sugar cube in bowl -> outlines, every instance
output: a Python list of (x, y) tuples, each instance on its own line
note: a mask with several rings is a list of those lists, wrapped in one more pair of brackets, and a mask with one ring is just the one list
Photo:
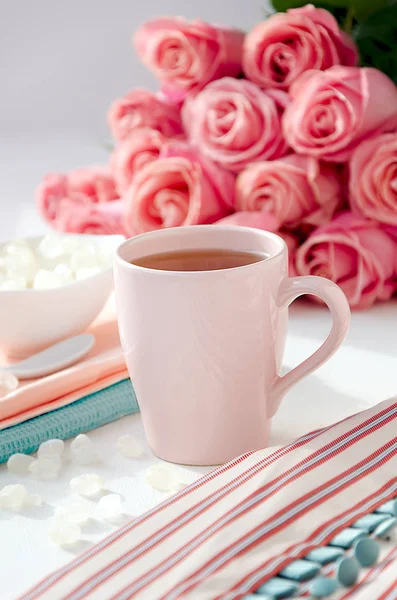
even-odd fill
[(113, 278), (112, 263), (114, 253), (125, 238), (119, 235), (91, 235), (49, 234), (44, 237), (32, 237), (5, 243), (0, 245), (0, 349), (11, 358), (24, 358), (62, 339), (82, 332), (97, 316), (104, 306), (113, 288)]

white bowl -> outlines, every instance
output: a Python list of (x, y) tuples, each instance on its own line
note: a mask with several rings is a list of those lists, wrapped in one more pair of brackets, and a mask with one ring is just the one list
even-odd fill
[[(24, 290), (0, 290), (0, 348), (8, 356), (14, 358), (24, 358), (64, 338), (78, 334), (90, 325), (103, 308), (113, 288), (113, 268), (109, 267), (92, 276), (58, 288), (41, 290), (28, 289)], [(119, 235), (103, 236), (79, 235), (75, 237), (89, 241), (93, 240), (106, 250), (115, 251), (125, 238)], [(25, 238), (29, 244), (37, 245), (42, 237)]]

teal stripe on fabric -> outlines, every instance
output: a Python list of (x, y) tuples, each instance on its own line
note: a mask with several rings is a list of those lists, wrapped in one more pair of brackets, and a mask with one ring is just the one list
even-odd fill
[(40, 444), (46, 440), (55, 438), (66, 439), (96, 428), (113, 421), (125, 415), (131, 414), (140, 411), (130, 379), (126, 379), (65, 406), (0, 431), (0, 463), (6, 462), (11, 455), (17, 453), (29, 454), (37, 450)]

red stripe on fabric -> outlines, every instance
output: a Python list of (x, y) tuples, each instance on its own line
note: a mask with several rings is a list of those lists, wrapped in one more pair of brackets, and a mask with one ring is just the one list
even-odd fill
[[(326, 444), (323, 448), (318, 450), (308, 457), (300, 462), (296, 465), (261, 488), (252, 494), (237, 506), (240, 506), (246, 503), (248, 499), (253, 498), (260, 494), (272, 485), (277, 482), (288, 473), (293, 473), (296, 468), (303, 465), (334, 445), (341, 442), (352, 433), (361, 429), (372, 422), (375, 418), (370, 418), (367, 423), (365, 422), (349, 431), (335, 440)], [(312, 470), (343, 451), (358, 441), (371, 434), (388, 423), (392, 420), (397, 417), (397, 415), (389, 415), (384, 421), (372, 427), (365, 432), (361, 432), (354, 440), (351, 440), (346, 444), (340, 448), (331, 452), (328, 456), (323, 458), (317, 463), (308, 467), (289, 481), (281, 485), (278, 489), (273, 491), (269, 497), (304, 474)], [(138, 578), (132, 584), (131, 582), (121, 591), (124, 591), (130, 587), (138, 585), (140, 581), (147, 578), (151, 571), (158, 569), (171, 558), (180, 556), (177, 562), (179, 562), (187, 557), (186, 549), (187, 545), (186, 545), (167, 557), (167, 559), (157, 564), (155, 568), (147, 572)], [(125, 564), (119, 567), (115, 572), (100, 580), (91, 589), (95, 589), (110, 578), (116, 573), (131, 565), (132, 559)], [(189, 579), (195, 575), (199, 575), (200, 571), (210, 564), (217, 558), (227, 550), (225, 550), (211, 558), (202, 568), (191, 575), (189, 577), (186, 581), (188, 584)], [(95, 579), (98, 575), (94, 575), (88, 579), (74, 590), (74, 592), (78, 592), (83, 587)], [(142, 584), (136, 591), (140, 591), (152, 583), (150, 582), (158, 575), (154, 574), (152, 579)], [(204, 538), (200, 541), (199, 546), (215, 532), (211, 532), (210, 534), (204, 534)], [(238, 513), (238, 518), (253, 508), (252, 506)], [(111, 564), (116, 564), (122, 558), (126, 557), (129, 552), (125, 553)], [(278, 513), (279, 514), (283, 514), (291, 507), (295, 505), (295, 502)], [(176, 563), (174, 562), (170, 567), (159, 575), (161, 578), (170, 568), (174, 568)], [(225, 523), (215, 531), (218, 532), (230, 523)], [(248, 536), (259, 528), (263, 526), (263, 523), (261, 525), (245, 536), (241, 540)], [(170, 593), (180, 586), (181, 582), (178, 585), (171, 589), (168, 593)], [(143, 555), (151, 549), (149, 548), (142, 553)], [(197, 548), (197, 546), (188, 552), (190, 553)], [(330, 484), (328, 482), (324, 487)], [(192, 588), (189, 586), (188, 591)], [(274, 517), (269, 521), (274, 520)], [(272, 535), (277, 532), (272, 532)], [(235, 520), (236, 516), (232, 519)]]
[[(220, 467), (215, 469), (162, 503), (120, 528), (113, 534), (109, 536), (71, 561), (63, 568), (48, 575), (38, 582), (35, 586), (30, 589), (22, 596), (17, 600), (35, 600), (40, 597), (37, 595), (32, 596), (32, 594), (39, 593), (40, 595), (52, 587), (66, 575), (89, 559), (96, 555), (129, 532), (135, 527), (169, 506), (174, 503), (183, 496), (188, 495), (231, 468), (249, 458), (255, 452), (249, 452)], [(60, 576), (49, 584), (46, 588), (37, 590), (58, 572)], [(109, 543), (102, 545), (108, 539)], [(98, 552), (92, 553), (96, 548)]]
[[(148, 519), (180, 498), (180, 497), (188, 494), (236, 465), (251, 456), (254, 453), (248, 453), (210, 473), (185, 490), (181, 492), (167, 502), (147, 513), (133, 523), (122, 528), (114, 535), (109, 537), (104, 543), (98, 544), (94, 553), (88, 551), (80, 556), (69, 564), (64, 568), (43, 579), (40, 583), (30, 590), (27, 595), (21, 597), (20, 600), (28, 599), (33, 600), (52, 587), (69, 573), (91, 558), (97, 555), (103, 550), (132, 530), (137, 525)], [(339, 437), (336, 441), (341, 440), (356, 431), (362, 428), (391, 411), (397, 406), (397, 402), (394, 403), (375, 414), (367, 420), (348, 431), (344, 435)], [(337, 427), (342, 423), (346, 422), (354, 418), (357, 415), (352, 415), (335, 424), (326, 428), (318, 430), (317, 437)], [(293, 444), (284, 448), (296, 449)], [(300, 443), (302, 445), (314, 438), (311, 438)], [(245, 474), (240, 474), (234, 481), (236, 481)], [(84, 585), (89, 582), (92, 578), (84, 581)], [(59, 577), (52, 579), (57, 572)], [(329, 443), (325, 448), (333, 443)], [(219, 493), (215, 492), (212, 495)], [(271, 456), (275, 455), (277, 451)]]
[[(338, 490), (330, 492), (315, 502), (299, 512), (299, 514), (286, 520), (271, 532), (263, 535), (248, 546), (235, 554), (224, 562), (211, 573), (212, 574), (231, 562), (274, 535), (283, 529), (288, 525), (309, 512), (330, 498), (340, 493), (358, 481), (367, 476), (392, 457), (388, 457), (384, 457), (381, 461), (348, 482), (343, 484)], [(377, 456), (380, 452), (378, 451), (369, 457), (359, 462), (356, 466), (349, 469), (337, 477), (295, 501), (284, 510), (277, 513), (272, 517), (241, 538), (226, 549), (219, 553), (194, 573), (186, 580), (186, 585), (194, 577), (200, 577), (200, 573), (208, 566), (218, 558), (246, 539), (251, 535), (262, 528), (265, 524), (269, 523), (286, 512), (291, 508), (298, 505), (303, 500), (326, 488), (331, 484), (337, 482), (340, 478), (352, 473)], [(255, 570), (245, 577), (239, 582), (229, 589), (231, 591), (235, 589), (254, 574), (262, 569), (263, 565)], [(189, 592), (202, 582), (202, 577), (199, 580), (191, 583), (183, 592)], [(181, 585), (180, 584), (167, 593), (167, 597), (170, 593)], [(326, 542), (333, 538), (331, 534)], [(382, 450), (390, 446), (388, 443)], [(244, 592), (249, 593), (253, 588)], [(262, 585), (257, 583), (254, 587)], [(324, 524), (319, 529), (324, 529)], [(267, 577), (263, 580), (266, 581)]]
[[(335, 528), (321, 541), (321, 546), (327, 545), (336, 535), (361, 517), (376, 509), (376, 508), (395, 495), (395, 485), (397, 482), (397, 476), (387, 482), (384, 486), (358, 503), (353, 507), (339, 514), (326, 522), (319, 527), (309, 536), (304, 540), (287, 548), (282, 554), (295, 552), (302, 545), (302, 549), (293, 558), (283, 562), (281, 567), (278, 565), (271, 574), (267, 574), (261, 579), (254, 583), (249, 590), (245, 590), (240, 594), (247, 594), (259, 587), (288, 564), (294, 560), (301, 558), (319, 545), (312, 543), (318, 535), (333, 523), (338, 521), (351, 514), (351, 517)], [(268, 561), (244, 576), (241, 580), (232, 586), (228, 592), (221, 593), (223, 594), (215, 599), (219, 600), (236, 590), (241, 586), (251, 577), (262, 570), (266, 566), (277, 558), (273, 557)], [(362, 474), (351, 483), (355, 483), (375, 470), (380, 464), (376, 464), (370, 471)], [(393, 485), (393, 490), (378, 500), (380, 495)], [(368, 504), (373, 499), (369, 507), (360, 510), (361, 507)], [(257, 544), (256, 542), (248, 548), (250, 550)], [(345, 488), (337, 490), (338, 493)], [(382, 464), (387, 461), (382, 461)]]
[[(363, 516), (374, 510), (395, 495), (395, 486), (397, 482), (397, 477), (390, 480), (373, 494), (369, 495), (351, 508), (339, 514), (323, 524), (319, 527), (308, 537), (300, 542), (289, 547), (281, 554), (270, 559), (255, 570), (253, 570), (231, 588), (229, 592), (224, 592), (221, 597), (225, 596), (236, 588), (244, 583), (253, 575), (258, 572), (273, 561), (279, 559), (284, 555), (288, 555), (285, 560), (276, 567), (272, 575), (267, 574), (260, 583), (255, 583), (253, 587), (256, 589), (269, 578), (276, 574), (289, 564), (294, 561), (307, 555), (307, 553), (316, 548), (327, 545), (337, 534)], [(312, 543), (326, 528), (351, 514), (350, 518), (334, 528), (331, 533), (322, 540), (321, 544), (316, 543)], [(324, 575), (329, 575), (335, 571), (335, 565), (330, 565), (330, 568), (324, 570)], [(382, 494), (392, 487), (394, 489), (385, 496)], [(301, 547), (298, 553), (294, 552)], [(383, 498), (379, 498), (381, 494)], [(294, 553), (293, 557), (290, 556)]]
[(352, 587), (349, 590), (346, 594), (342, 596), (340, 600), (345, 600), (351, 597), (355, 592), (355, 591), (369, 580), (370, 580), (374, 573), (378, 572), (379, 574), (385, 570), (389, 566), (392, 561), (397, 555), (397, 548), (392, 548), (383, 559), (381, 562), (376, 564), (368, 570), (364, 577)]
[[(390, 587), (380, 596), (375, 600), (395, 600), (397, 597), (397, 577), (396, 577)], [(394, 594), (391, 596), (392, 592)]]
[[(159, 533), (167, 528), (173, 523), (177, 523), (187, 513), (192, 512), (204, 502), (219, 495), (224, 489), (229, 488), (226, 493), (234, 491), (240, 485), (253, 477), (261, 470), (269, 466), (278, 459), (282, 458), (287, 454), (295, 450), (300, 448), (320, 435), (326, 428), (315, 431), (316, 435), (312, 437), (303, 436), (305, 439), (279, 449), (246, 471), (242, 473), (231, 482), (226, 484), (199, 502), (187, 511), (186, 511), (158, 531), (147, 538), (136, 547), (142, 546), (149, 540), (153, 538)], [(106, 549), (113, 543), (118, 540), (124, 535), (132, 530), (136, 526), (155, 514), (159, 509), (167, 507), (188, 492), (193, 491), (190, 487), (198, 488), (201, 479), (178, 493), (165, 503), (154, 508), (153, 512), (147, 513), (137, 520), (130, 524), (128, 524), (119, 530), (119, 534), (116, 539), (111, 539), (109, 543), (100, 547), (99, 551)], [(195, 518), (210, 508), (214, 503), (204, 507), (204, 509), (183, 524), (183, 526), (189, 523)], [(156, 545), (163, 542), (165, 537), (142, 552), (140, 556), (151, 550)], [(236, 460), (231, 466), (235, 466), (243, 458), (247, 458), (255, 453), (251, 452)], [(49, 585), (44, 591), (49, 589), (64, 576), (72, 570), (71, 568), (54, 582)], [(85, 558), (89, 551), (81, 555), (77, 558)], [(31, 596), (28, 600), (34, 600), (40, 596)], [(90, 554), (87, 558), (91, 558), (96, 555)], [(48, 577), (43, 579), (40, 583), (44, 583)], [(121, 556), (113, 562), (120, 560), (124, 555)], [(167, 537), (176, 531), (174, 530), (166, 536)], [(28, 592), (31, 593), (36, 590), (34, 588)], [(20, 600), (24, 600), (25, 597), (20, 597)], [(69, 566), (74, 567), (73, 562)], [(217, 469), (217, 475), (220, 474)], [(217, 497), (216, 502), (220, 499)], [(234, 486), (232, 484), (239, 484)], [(84, 585), (89, 581), (87, 580)], [(226, 463), (229, 465), (232, 463)], [(223, 494), (223, 497), (227, 494)]]
[[(82, 564), (91, 557), (94, 556), (127, 533), (134, 527), (168, 506), (184, 495), (189, 493), (198, 487), (208, 482), (253, 454), (253, 451), (241, 456), (204, 476), (202, 478), (167, 501), (155, 507), (140, 517), (132, 524), (128, 524), (121, 528), (114, 534), (108, 537), (109, 543), (103, 546), (103, 541), (98, 544), (93, 548), (97, 550), (93, 555), (92, 548), (83, 553), (64, 567), (43, 578), (39, 583), (28, 591), (25, 595), (18, 600), (35, 600), (38, 596), (27, 596), (33, 593), (40, 593), (51, 587), (68, 573)], [(285, 447), (286, 449), (299, 443), (306, 443), (311, 440), (302, 440), (308, 436), (313, 439), (352, 419), (361, 413), (357, 412), (330, 426), (318, 429), (300, 438), (295, 442)], [(378, 418), (397, 405), (397, 402), (375, 414), (371, 419)], [(39, 589), (46, 583), (48, 584), (43, 590)], [(51, 578), (58, 573), (58, 577), (54, 580)], [(367, 422), (371, 422), (369, 418)]]
[[(102, 546), (104, 541), (96, 545), (94, 549), (98, 546), (98, 550), (101, 551), (107, 548), (113, 543), (129, 532), (135, 527), (165, 508), (167, 508), (177, 500), (202, 486), (249, 457), (256, 453), (256, 451), (247, 453), (220, 467), (209, 473), (170, 498), (133, 521), (120, 528), (113, 536), (109, 536), (109, 543)], [(262, 467), (266, 467), (275, 462), (271, 459), (277, 460), (292, 451), (303, 446), (317, 437), (323, 432), (331, 428), (322, 428), (299, 438), (296, 442), (275, 451), (270, 455), (246, 471), (205, 498), (205, 500), (215, 496), (221, 491), (243, 478), (247, 480), (254, 476)], [(93, 547), (66, 565), (65, 570), (57, 580), (45, 589), (50, 589), (54, 584), (62, 578), (74, 568), (80, 566), (85, 558), (89, 559), (97, 554), (92, 554)], [(21, 596), (19, 600), (24, 600), (28, 595), (37, 591), (37, 587), (46, 582), (51, 575), (44, 578), (33, 588), (28, 591), (25, 596)], [(202, 500), (189, 510), (192, 511), (204, 501)], [(35, 600), (38, 596), (30, 596), (28, 600)], [(355, 415), (342, 420), (347, 420)], [(228, 491), (233, 491), (233, 487)], [(177, 519), (181, 519), (180, 515)]]
[(397, 596), (397, 576), (394, 581), (385, 593), (378, 597), (376, 600), (396, 600)]
[[(343, 447), (335, 451), (331, 452), (328, 456), (323, 458), (317, 463), (306, 468), (300, 473), (287, 482), (283, 484), (271, 493), (266, 499), (267, 499), (284, 487), (290, 483), (291, 483), (304, 474), (312, 470), (325, 462), (331, 458), (342, 452), (348, 447), (372, 433), (376, 430), (390, 422), (390, 421), (396, 417), (392, 415), (390, 418), (390, 416), (383, 422), (378, 424), (374, 427), (370, 429), (366, 432), (364, 432), (359, 435), (355, 439), (350, 441)], [(241, 506), (245, 504), (247, 500), (256, 496), (260, 494), (287, 474), (292, 472), (299, 466), (303, 465), (310, 460), (320, 453), (332, 446), (332, 445), (341, 441), (353, 432), (354, 430), (350, 431), (352, 432), (348, 432), (343, 436), (342, 436), (333, 442), (328, 444), (322, 449), (317, 451), (299, 463), (297, 465), (264, 486), (249, 496), (237, 506)], [(181, 555), (178, 561), (179, 562), (184, 559), (185, 559), (188, 554), (185, 550), (188, 544), (187, 544), (172, 554), (168, 556), (167, 555), (167, 559), (159, 563), (152, 571), (161, 567), (161, 565), (166, 563), (170, 558), (175, 557), (179, 554)], [(216, 555), (211, 557), (200, 569), (189, 576), (189, 579), (200, 572), (203, 569), (230, 549), (232, 546), (229, 547)], [(199, 542), (198, 546), (196, 546), (189, 551), (190, 553), (198, 547), (212, 535), (219, 532), (221, 530), (232, 521), (229, 521), (210, 533), (211, 534), (206, 534), (204, 538)], [(257, 506), (257, 504), (239, 512), (237, 516), (232, 519), (240, 518), (240, 517), (247, 512), (251, 510)], [(239, 540), (234, 545), (238, 543), (250, 535), (263, 526), (265, 522), (250, 532), (245, 536)], [(140, 581), (145, 578), (149, 575), (150, 571), (148, 571), (134, 582), (135, 586)], [(297, 503), (293, 503), (293, 504), (286, 507), (278, 513), (280, 515), (288, 511), (292, 507)], [(131, 564), (131, 561), (119, 568), (117, 572), (125, 568)], [(145, 587), (151, 583), (149, 581), (143, 586), (138, 589), (141, 590)], [(172, 589), (167, 593), (171, 593), (174, 589), (182, 584), (180, 583)], [(174, 568), (177, 563), (173, 563), (169, 568)], [(163, 571), (159, 576), (163, 576), (167, 571)], [(126, 587), (131, 587), (133, 583), (131, 583)], [(278, 515), (276, 515), (270, 520), (273, 520)], [(273, 531), (271, 535), (272, 535), (278, 531)], [(324, 484), (324, 488), (325, 487), (330, 483)], [(362, 461), (363, 465), (367, 461)], [(123, 557), (127, 555), (129, 553), (125, 553)], [(87, 580), (85, 584), (89, 582), (91, 580)], [(365, 426), (364, 422), (361, 427)], [(192, 540), (188, 543), (192, 544)], [(236, 509), (234, 507), (233, 511), (229, 511), (232, 512)], [(107, 578), (101, 581), (106, 581)], [(374, 452), (374, 457), (376, 454)], [(110, 578), (113, 574), (109, 576)], [(92, 580), (95, 576), (91, 578)], [(188, 579), (185, 581), (188, 582)], [(354, 471), (354, 467), (352, 470)], [(335, 478), (336, 480), (339, 478)], [(269, 520), (266, 522), (270, 522)], [(96, 585), (100, 585), (99, 583)], [(188, 589), (190, 590), (190, 586)], [(387, 447), (388, 445), (384, 446)]]

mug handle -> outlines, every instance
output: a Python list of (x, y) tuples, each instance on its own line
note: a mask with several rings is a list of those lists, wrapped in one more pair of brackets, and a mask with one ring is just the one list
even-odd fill
[(285, 393), (300, 380), (310, 374), (330, 358), (340, 346), (346, 336), (349, 327), (350, 317), (350, 310), (348, 302), (344, 293), (336, 284), (326, 278), (315, 276), (301, 276), (283, 279), (278, 294), (278, 308), (287, 308), (297, 297), (308, 294), (318, 296), (327, 304), (333, 319), (331, 330), (325, 342), (309, 357), (296, 367), (283, 376), (278, 376), (273, 385), (270, 395), (270, 417), (274, 416)]

